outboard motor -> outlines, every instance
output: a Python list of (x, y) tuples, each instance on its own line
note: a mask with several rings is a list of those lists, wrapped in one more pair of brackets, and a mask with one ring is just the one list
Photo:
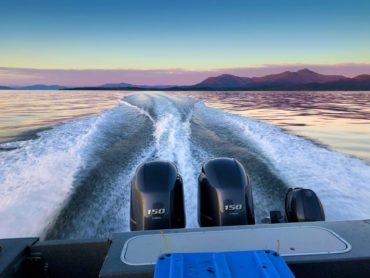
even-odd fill
[(285, 207), (286, 215), (288, 222), (299, 222), (320, 221), (325, 221), (325, 216), (322, 204), (315, 192), (309, 189), (297, 188), (289, 189), (286, 195), (285, 203)]
[(241, 163), (234, 159), (226, 158), (216, 158), (208, 161), (203, 165), (201, 173), (199, 177), (198, 194), (198, 217), (199, 225), (204, 227), (215, 226), (242, 225), (247, 224), (255, 224), (252, 194), (251, 187), (249, 180)]
[(132, 231), (141, 230), (165, 229), (174, 228), (185, 228), (184, 200), (182, 179), (178, 172), (176, 167), (173, 163), (165, 161), (152, 161), (140, 165), (137, 170), (131, 186), (130, 222), (130, 227)]

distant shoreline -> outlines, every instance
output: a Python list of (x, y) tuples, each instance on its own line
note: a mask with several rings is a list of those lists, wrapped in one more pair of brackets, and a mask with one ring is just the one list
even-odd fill
[(61, 91), (120, 91), (214, 91), (218, 92), (227, 91), (318, 91), (316, 92), (323, 91), (370, 91), (370, 87), (368, 88), (355, 88), (351, 89), (345, 88), (334, 88), (330, 89), (330, 88), (325, 89), (313, 88), (186, 88), (182, 87), (164, 88), (160, 89), (156, 88), (143, 88), (137, 87), (115, 88), (88, 87), (78, 87), (76, 88), (72, 88), (58, 89)]
[(18, 87), (0, 86), (0, 90), (24, 89), (25, 90), (102, 90), (115, 91), (119, 90), (132, 91), (370, 91), (370, 74), (362, 74), (351, 78), (340, 75), (326, 75), (315, 72), (308, 69), (303, 69), (295, 72), (287, 71), (277, 74), (272, 74), (260, 77), (242, 77), (229, 74), (224, 74), (217, 76), (208, 78), (199, 83), (191, 85), (141, 85), (126, 83), (110, 83), (98, 86), (92, 86), (70, 87), (58, 85), (50, 85), (40, 84), (28, 86)]

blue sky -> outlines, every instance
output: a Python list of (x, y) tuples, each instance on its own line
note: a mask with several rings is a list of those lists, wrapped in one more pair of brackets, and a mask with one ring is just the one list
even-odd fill
[(1, 0), (0, 5), (0, 67), (19, 68), (78, 70), (85, 69), (121, 69), (130, 70), (179, 69), (189, 71), (201, 71), (218, 69), (260, 67), (267, 65), (303, 65), (370, 64), (370, 1), (235, 1), (162, 1), (158, 0), (112, 1), (67, 1)]

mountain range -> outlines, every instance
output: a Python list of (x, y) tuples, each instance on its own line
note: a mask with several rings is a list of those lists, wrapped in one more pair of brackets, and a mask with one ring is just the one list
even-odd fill
[(326, 75), (318, 73), (308, 69), (304, 69), (296, 71), (287, 71), (277, 74), (272, 74), (261, 77), (241, 77), (229, 74), (224, 74), (217, 76), (208, 78), (199, 83), (193, 85), (183, 86), (159, 85), (160, 86), (139, 85), (135, 85), (127, 83), (110, 83), (99, 86), (76, 87), (70, 88), (58, 85), (36, 85), (21, 87), (16, 87), (10, 88), (6, 86), (0, 86), (0, 89), (47, 90), (127, 90), (370, 90), (370, 75), (364, 74), (351, 78), (340, 75)]
[(221, 89), (230, 90), (234, 89), (255, 90), (276, 90), (280, 89), (285, 90), (302, 90), (306, 89), (313, 90), (346, 90), (350, 89), (359, 90), (370, 90), (370, 75), (362, 75), (350, 78), (340, 75), (325, 75), (317, 73), (308, 69), (303, 69), (295, 72), (290, 71), (286, 71), (282, 73), (250, 78), (248, 77), (241, 77), (225, 74), (214, 77), (210, 77), (199, 83), (194, 85), (195, 88), (211, 89)]
[(1, 86), (0, 84), (0, 90), (7, 90), (12, 89), (12, 88), (5, 86)]

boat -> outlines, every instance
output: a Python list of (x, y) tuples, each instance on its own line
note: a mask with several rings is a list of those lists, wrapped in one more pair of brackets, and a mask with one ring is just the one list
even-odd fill
[[(247, 256), (259, 256), (259, 258), (281, 258), (290, 273), (296, 277), (370, 277), (370, 220), (342, 221), (326, 221), (324, 209), (318, 196), (312, 190), (299, 187), (288, 189), (285, 200), (285, 211), (271, 211), (269, 217), (257, 225), (254, 214), (254, 207), (259, 203), (254, 203), (251, 184), (243, 166), (236, 159), (220, 157), (206, 161), (200, 171), (198, 183), (198, 218), (199, 228), (187, 229), (184, 197), (183, 180), (174, 163), (167, 161), (154, 161), (146, 162), (138, 167), (131, 185), (130, 218), (130, 232), (114, 233), (107, 239), (58, 240), (41, 240), (39, 237), (0, 239), (0, 277), (140, 277), (188, 277), (183, 273), (194, 267), (194, 260), (207, 258), (209, 264), (215, 268), (206, 267), (209, 275), (200, 277), (245, 277), (247, 272), (234, 276), (229, 273), (237, 273), (230, 270), (234, 265), (225, 263), (232, 259), (247, 266)], [(256, 263), (264, 277), (289, 277), (283, 276), (269, 276), (267, 272), (272, 265), (263, 260)], [(159, 265), (168, 272), (168, 276), (159, 276)], [(229, 274), (221, 275), (220, 267)], [(245, 267), (244, 271), (252, 271), (252, 267)], [(281, 269), (281, 265), (277, 264), (277, 269)]]

